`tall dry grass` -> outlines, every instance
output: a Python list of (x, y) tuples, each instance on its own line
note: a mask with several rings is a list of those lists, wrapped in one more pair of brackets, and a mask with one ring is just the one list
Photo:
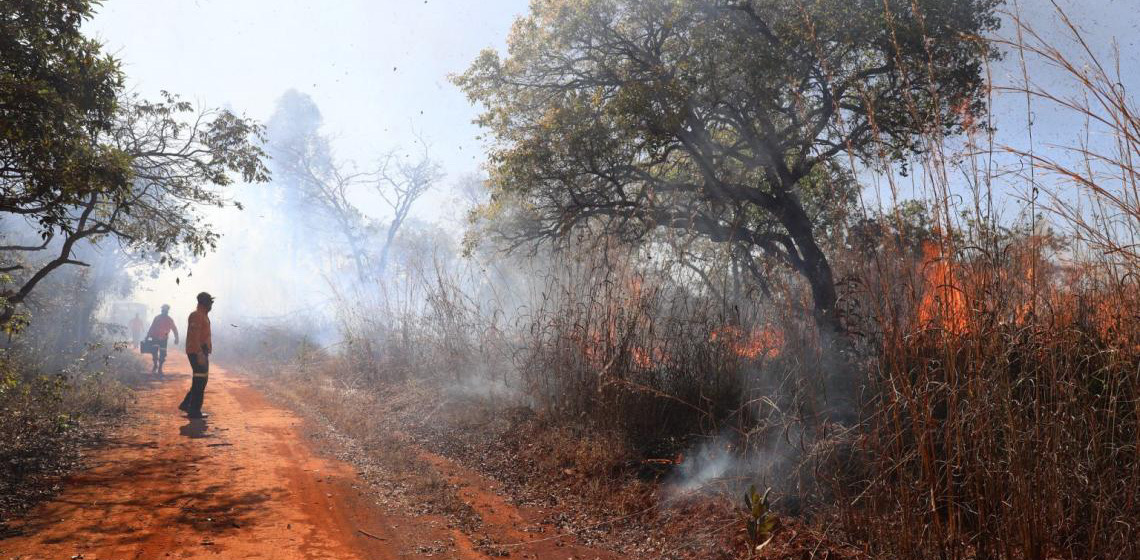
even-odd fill
[[(277, 359), (298, 359), (326, 377), (312, 381), (348, 394), (389, 392), (407, 382), (430, 385), (443, 403), (457, 394), (483, 399), (495, 406), (528, 406), (560, 433), (596, 432), (643, 459), (668, 459), (671, 484), (709, 484), (733, 490), (752, 481), (777, 485), (777, 508), (801, 510), (864, 551), (885, 558), (1140, 558), (1140, 274), (1136, 239), (1140, 210), (1135, 161), (1140, 154), (1140, 121), (1122, 81), (1096, 59), (1076, 26), (1065, 23), (1083, 54), (1054, 47), (1012, 13), (1013, 39), (997, 41), (1022, 70), (1020, 84), (994, 88), (992, 94), (1023, 97), (1029, 115), (1037, 103), (1050, 103), (1078, 116), (1112, 142), (1061, 149), (1034, 149), (1031, 127), (1024, 144), (1002, 148), (994, 135), (994, 122), (975, 123), (964, 142), (930, 134), (925, 155), (911, 163), (926, 195), (919, 203), (905, 201), (888, 162), (851, 164), (857, 177), (879, 177), (889, 201), (866, 204), (828, 248), (844, 280), (844, 306), (855, 341), (838, 354), (816, 335), (794, 276), (776, 279), (771, 298), (729, 297), (708, 285), (733, 286), (732, 267), (707, 267), (694, 277), (681, 259), (670, 259), (667, 243), (631, 249), (600, 241), (529, 261), (496, 256), (466, 263), (432, 254), (396, 264), (400, 278), (368, 293), (341, 294), (337, 309), (339, 342), (335, 347), (271, 342), (290, 339), (278, 333), (263, 343)], [(1077, 95), (1051, 92), (1032, 81), (1031, 69), (1045, 63), (1069, 74)], [(1021, 185), (1026, 213), (1002, 220), (1002, 185)], [(849, 423), (831, 425), (836, 401), (851, 407)]]
[[(993, 94), (1022, 97), (1031, 116), (1042, 103), (1087, 123), (1088, 136), (1111, 139), (1067, 148), (1034, 146), (1031, 123), (1024, 142), (1008, 147), (998, 146), (991, 127), (977, 127), (962, 147), (934, 135), (927, 139), (932, 150), (919, 164), (935, 213), (935, 234), (918, 260), (908, 259), (897, 238), (885, 238), (882, 252), (859, 272), (866, 289), (856, 291), (877, 356), (869, 371), (863, 420), (848, 443), (855, 451), (823, 477), (835, 493), (832, 509), (846, 534), (869, 552), (890, 558), (1137, 558), (1140, 551), (1140, 381), (1140, 273), (1134, 251), (1140, 212), (1135, 184), (1138, 120), (1126, 87), (1098, 59), (1077, 27), (1057, 8), (1068, 37), (1043, 36), (1011, 12), (1012, 38), (997, 41), (1021, 68), (1020, 83), (995, 87)], [(1010, 177), (1021, 183), (1026, 212), (1008, 227), (995, 218), (998, 186)], [(1051, 90), (1034, 80), (1032, 69), (1057, 68), (1070, 80), (1068, 91)], [(1063, 42), (1078, 46), (1076, 53), (1054, 46)]]
[(397, 383), (412, 379), (431, 380), (444, 391), (529, 406), (556, 422), (620, 435), (630, 447), (662, 457), (684, 451), (700, 438), (725, 433), (746, 448), (761, 414), (770, 420), (787, 409), (790, 416), (821, 408), (799, 361), (786, 359), (788, 347), (811, 344), (804, 321), (762, 310), (742, 308), (740, 302), (721, 299), (687, 281), (677, 281), (675, 270), (637, 257), (635, 248), (593, 244), (533, 260), (512, 261), (524, 273), (511, 279), (443, 267), (433, 261), (419, 264), (408, 277), (416, 286), (387, 286), (383, 295), (366, 306), (355, 300), (343, 302), (340, 308), (343, 340), (337, 349), (348, 365), (345, 375), (359, 385)]

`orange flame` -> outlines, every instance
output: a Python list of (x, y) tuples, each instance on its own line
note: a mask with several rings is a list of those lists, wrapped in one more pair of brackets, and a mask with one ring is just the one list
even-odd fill
[[(590, 337), (576, 337), (583, 356), (588, 364), (593, 368), (602, 369), (614, 361), (623, 351), (621, 342), (614, 332), (609, 332), (607, 337), (595, 332)], [(636, 345), (631, 345), (627, 347), (629, 365), (637, 369), (646, 370), (669, 365), (673, 358), (661, 347), (644, 347)]]
[(940, 328), (952, 334), (958, 335), (967, 332), (967, 304), (964, 296), (953, 275), (948, 257), (943, 254), (939, 244), (933, 241), (925, 241), (922, 247), (923, 253), (922, 272), (926, 285), (924, 295), (918, 310), (918, 319), (920, 324)]
[(640, 369), (651, 369), (655, 366), (666, 365), (670, 363), (671, 359), (667, 352), (659, 348), (654, 348), (648, 349), (636, 346), (631, 348), (631, 360), (633, 365)]
[(962, 128), (968, 131), (973, 128), (975, 121), (974, 116), (970, 109), (970, 101), (968, 98), (964, 98), (953, 105), (953, 110), (961, 120)]
[(715, 329), (710, 334), (710, 342), (722, 341), (731, 352), (740, 358), (754, 360), (761, 358), (773, 358), (779, 356), (784, 343), (784, 337), (782, 331), (770, 325), (746, 332), (739, 327), (730, 325)]

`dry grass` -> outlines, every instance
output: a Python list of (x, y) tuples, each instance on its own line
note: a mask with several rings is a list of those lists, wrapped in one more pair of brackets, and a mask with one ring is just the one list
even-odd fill
[(90, 358), (101, 354), (100, 348), (92, 348), (84, 357), (65, 370), (49, 373), (18, 349), (0, 350), (0, 444), (0, 535), (4, 520), (54, 493), (62, 477), (81, 464), (83, 448), (96, 440), (110, 424), (125, 417), (132, 397), (127, 385), (138, 379), (142, 369), (139, 362), (125, 352), (112, 351), (93, 364)]
[[(1082, 61), (1076, 62), (1010, 13), (1015, 38), (1001, 43), (1022, 61), (1023, 82), (994, 92), (1024, 96), (1031, 115), (1037, 103), (1053, 104), (1091, 125), (1090, 136), (1107, 133), (1108, 144), (1036, 151), (1033, 146), (997, 150), (991, 130), (973, 130), (964, 147), (954, 152), (941, 137), (928, 138), (935, 154), (920, 162), (934, 201), (935, 234), (917, 260), (893, 234), (884, 237), (881, 251), (864, 266), (852, 266), (863, 282), (851, 295), (863, 312), (861, 327), (875, 356), (868, 371), (862, 423), (820, 459), (833, 503), (829, 509), (848, 538), (879, 557), (959, 559), (1134, 558), (1140, 555), (1140, 503), (1137, 499), (1140, 466), (1140, 304), (1133, 239), (1140, 224), (1132, 161), (1140, 154), (1135, 113), (1124, 86), (1098, 62), (1077, 29), (1059, 12), (1072, 37)], [(1003, 181), (994, 161), (1010, 157), (1019, 161), (1027, 206), (1025, 220), (1008, 229), (993, 220), (990, 185)], [(1051, 92), (1032, 80), (1028, 68), (1044, 63), (1072, 77), (1072, 92)], [(955, 159), (966, 172), (963, 183), (978, 186), (972, 200), (958, 197), (946, 161)], [(901, 219), (894, 221), (893, 232), (906, 231)]]
[[(774, 274), (770, 298), (726, 297), (664, 263), (660, 247), (631, 249), (602, 241), (522, 264), (524, 279), (497, 269), (483, 275), (430, 262), (406, 265), (407, 278), (370, 296), (345, 298), (338, 312), (343, 345), (327, 351), (303, 342), (276, 347), (301, 401), (316, 407), (340, 430), (370, 448), (391, 452), (384, 465), (394, 473), (420, 468), (390, 434), (484, 468), (522, 498), (560, 506), (579, 530), (596, 520), (645, 512), (623, 528), (674, 542), (639, 548), (694, 556), (740, 552), (737, 494), (751, 482), (776, 486), (780, 514), (794, 512), (810, 523), (785, 522), (771, 551), (810, 557), (825, 550), (846, 557), (967, 559), (1136, 558), (1140, 551), (1140, 271), (1135, 252), (1140, 223), (1139, 175), (1131, 162), (1140, 157), (1140, 119), (1120, 81), (1101, 64), (1074, 61), (1024, 26), (1004, 47), (1019, 56), (1037, 57), (1070, 74), (1084, 103), (1031, 85), (1005, 88), (1033, 103), (1054, 103), (1082, 117), (1112, 140), (1108, 153), (1079, 146), (1052, 158), (1032, 149), (997, 148), (990, 128), (975, 126), (962, 146), (932, 133), (928, 152), (911, 166), (927, 183), (926, 215), (907, 215), (892, 172), (885, 177), (894, 198), (881, 209), (852, 218), (830, 247), (837, 270), (846, 274), (844, 306), (855, 341), (836, 353), (806, 319), (805, 293), (791, 275)], [(1007, 222), (999, 221), (988, 186), (1012, 176), (1025, 181), (1029, 215)], [(662, 497), (691, 483), (702, 499), (676, 500)], [(1017, 157), (1022, 176), (998, 171), (1001, 157)], [(731, 286), (728, 267), (701, 281)], [(422, 494), (443, 494), (438, 482), (426, 481)], [(972, 197), (961, 197), (958, 182), (974, 186)], [(951, 160), (966, 177), (951, 180)]]

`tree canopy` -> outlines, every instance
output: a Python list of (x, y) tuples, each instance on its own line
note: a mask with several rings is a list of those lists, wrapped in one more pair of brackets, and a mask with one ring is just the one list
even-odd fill
[[(280, 99), (276, 110), (269, 122), (269, 149), (284, 212), (295, 222), (303, 223), (306, 228), (295, 228), (296, 236), (306, 232), (305, 239), (293, 240), (294, 251), (303, 244), (322, 255), (342, 253), (335, 247), (344, 246), (356, 270), (358, 280), (362, 282), (386, 274), (390, 252), (396, 237), (417, 202), (443, 178), (441, 167), (430, 155), (427, 143), (420, 137), (421, 153), (415, 158), (394, 149), (383, 153), (373, 166), (358, 170), (355, 164), (336, 160), (328, 137), (321, 131), (322, 119), (319, 108), (309, 96), (290, 89)], [(365, 214), (352, 200), (363, 186), (392, 210), (392, 218), (385, 224)], [(338, 240), (331, 246), (317, 244), (321, 236), (311, 232), (333, 234)], [(369, 238), (381, 230), (385, 230), (382, 243), (375, 243)], [(371, 246), (377, 248), (376, 255), (370, 253)]]
[(10, 327), (17, 308), (48, 275), (63, 265), (88, 265), (74, 256), (80, 244), (110, 240), (159, 263), (176, 263), (188, 256), (200, 256), (215, 246), (217, 235), (203, 222), (199, 208), (225, 205), (231, 200), (220, 188), (232, 184), (235, 176), (251, 183), (269, 179), (260, 144), (261, 126), (225, 110), (201, 109), (166, 92), (160, 101), (147, 101), (124, 93), (123, 76), (117, 61), (101, 52), (100, 44), (84, 37), (79, 28), (97, 3), (86, 1), (45, 2), (0, 0), (0, 208), (7, 245), (0, 246), (0, 268), (10, 286), (0, 290), (0, 325)]
[(855, 192), (851, 166), (840, 163), (845, 155), (865, 162), (898, 159), (924, 149), (924, 138), (961, 132), (984, 110), (983, 63), (995, 54), (980, 37), (999, 25), (995, 10), (1001, 0), (855, 0), (833, 1), (773, 0), (535, 0), (528, 15), (515, 22), (505, 57), (488, 49), (455, 82), (485, 109), (477, 122), (491, 132), (491, 183), (495, 200), (520, 199), (536, 220), (521, 234), (527, 237), (559, 237), (581, 226), (638, 239), (663, 227), (734, 245), (741, 259), (772, 258), (796, 271), (811, 286), (817, 323), (838, 331), (835, 282), (811, 209), (837, 204)]
[(129, 161), (122, 153), (97, 141), (97, 137), (113, 130), (123, 78), (117, 61), (102, 53), (100, 44), (81, 35), (80, 24), (91, 15), (91, 1), (48, 2), (4, 0), (0, 3), (0, 172), (0, 212), (31, 216), (49, 228), (66, 219), (66, 207), (83, 201), (88, 190), (113, 188), (129, 181)]

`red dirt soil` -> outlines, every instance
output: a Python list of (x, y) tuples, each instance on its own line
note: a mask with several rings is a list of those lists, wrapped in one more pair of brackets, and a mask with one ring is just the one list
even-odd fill
[[(166, 379), (138, 392), (137, 420), (119, 431), (107, 446), (91, 452), (87, 468), (67, 481), (63, 493), (12, 525), (23, 534), (0, 541), (0, 559), (159, 559), (163, 558), (382, 559), (421, 557), (468, 559), (486, 557), (469, 538), (442, 517), (393, 514), (378, 506), (352, 465), (317, 454), (307, 440), (304, 420), (267, 400), (243, 379), (216, 368), (211, 374), (204, 407), (211, 416), (205, 420), (189, 420), (175, 409), (191, 381), (185, 357), (172, 354)], [(494, 485), (468, 471), (449, 467), (443, 458), (432, 461), (482, 517), (486, 533), (521, 541), (508, 552), (515, 558), (567, 559), (617, 558), (613, 553), (588, 549), (544, 526), (539, 535), (523, 514), (493, 492)]]

